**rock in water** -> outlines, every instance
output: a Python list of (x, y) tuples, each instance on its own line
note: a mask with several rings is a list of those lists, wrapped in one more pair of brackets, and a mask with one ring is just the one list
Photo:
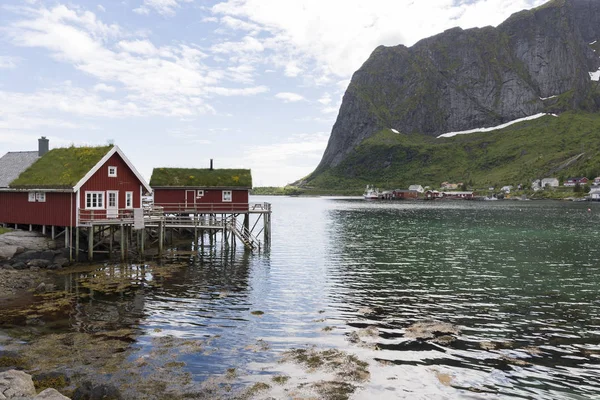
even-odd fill
[(59, 392), (56, 390), (52, 388), (48, 388), (41, 392), (31, 400), (70, 400), (68, 397), (64, 396)]
[(36, 391), (33, 382), (32, 377), (24, 372), (15, 370), (11, 370), (1, 373), (0, 374), (0, 399), (13, 399), (30, 398), (36, 395)]
[(448, 323), (434, 320), (418, 321), (405, 329), (404, 337), (420, 340), (430, 340), (443, 337), (446, 343), (448, 339), (447, 337), (451, 335), (456, 335), (459, 333), (459, 329), (455, 325)]

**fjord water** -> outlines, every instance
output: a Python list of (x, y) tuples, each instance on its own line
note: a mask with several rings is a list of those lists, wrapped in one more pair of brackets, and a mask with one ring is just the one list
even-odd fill
[[(178, 358), (197, 383), (236, 369), (240, 381), (255, 382), (286, 369), (285, 374), (309, 374), (301, 369), (293, 371), (279, 363), (283, 351), (315, 345), (319, 348), (340, 348), (368, 362), (372, 378), (353, 394), (355, 398), (504, 398), (592, 398), (600, 395), (600, 204), (561, 202), (510, 201), (370, 202), (359, 199), (339, 198), (255, 197), (250, 201), (273, 203), (271, 250), (251, 254), (240, 249), (223, 255), (217, 248), (168, 277), (155, 277), (142, 273), (147, 279), (162, 282), (154, 288), (142, 287), (126, 294), (82, 299), (69, 319), (53, 329), (93, 331), (102, 327), (135, 327), (139, 332), (135, 345), (136, 357), (151, 354), (160, 337), (203, 340), (202, 351), (188, 352)], [(425, 318), (455, 324), (460, 330), (456, 340), (443, 345), (404, 338), (406, 327)], [(375, 335), (363, 337), (360, 343), (351, 340), (353, 332), (376, 326)], [(86, 273), (75, 273), (69, 279), (76, 280)]]

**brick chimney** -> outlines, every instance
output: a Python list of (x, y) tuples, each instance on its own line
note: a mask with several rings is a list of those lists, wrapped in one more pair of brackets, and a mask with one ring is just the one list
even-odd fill
[(38, 139), (38, 156), (41, 157), (49, 151), (49, 140), (44, 136), (42, 136), (42, 137)]

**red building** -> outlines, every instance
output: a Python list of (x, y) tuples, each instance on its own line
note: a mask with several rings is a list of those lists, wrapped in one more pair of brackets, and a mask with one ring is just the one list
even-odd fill
[(577, 185), (578, 184), (582, 186), (587, 184), (588, 182), (588, 178), (584, 177), (578, 177), (574, 178), (568, 178), (567, 181), (564, 182), (564, 186), (571, 186), (573, 187)]
[(166, 168), (155, 168), (150, 181), (150, 185), (153, 189), (154, 205), (160, 207), (167, 213), (194, 213), (201, 214), (224, 213), (243, 213), (248, 212), (249, 192), (252, 187), (251, 171), (246, 169), (213, 169), (211, 159), (211, 167), (206, 169)]
[(393, 198), (396, 199), (417, 199), (418, 197), (418, 191), (414, 190), (405, 190), (397, 189), (393, 191)]
[(39, 140), (39, 152), (11, 152), (0, 158), (0, 223), (68, 227), (82, 226), (92, 221), (113, 220), (132, 215), (135, 208), (141, 208), (141, 196), (151, 190), (149, 186), (117, 146), (58, 148), (48, 151), (48, 140), (43, 137)]

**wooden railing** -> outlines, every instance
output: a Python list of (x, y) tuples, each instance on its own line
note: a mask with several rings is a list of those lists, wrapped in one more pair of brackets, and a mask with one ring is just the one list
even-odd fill
[(103, 222), (110, 223), (133, 223), (134, 213), (134, 209), (117, 209), (113, 210), (99, 209), (95, 210), (83, 209), (79, 209), (79, 223), (86, 225), (86, 224)]
[(155, 203), (150, 207), (157, 210), (161, 210), (165, 213), (215, 214), (220, 213), (248, 212), (249, 207), (249, 203), (207, 203), (203, 204), (169, 203)]
[[(172, 224), (214, 226), (225, 226), (225, 222), (219, 218), (209, 217), (210, 214), (228, 214), (254, 212), (271, 212), (271, 203), (264, 203), (220, 203), (188, 205), (179, 203), (166, 203), (147, 205), (143, 206), (143, 215), (145, 224), (151, 224), (159, 221)], [(134, 209), (117, 209), (113, 210), (99, 209), (95, 210), (83, 209), (78, 209), (79, 225), (101, 224), (99, 223), (114, 224), (129, 224), (134, 222)], [(205, 215), (203, 218), (199, 215)]]

